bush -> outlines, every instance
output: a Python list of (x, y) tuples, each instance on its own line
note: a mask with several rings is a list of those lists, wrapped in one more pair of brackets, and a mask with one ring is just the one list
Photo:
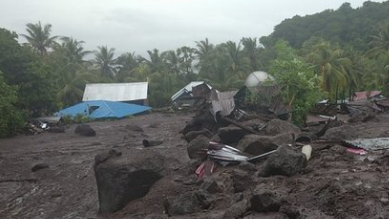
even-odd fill
[(77, 114), (77, 115), (73, 117), (68, 115), (62, 117), (63, 122), (66, 124), (77, 124), (90, 122), (91, 120), (90, 118), (82, 114)]
[(5, 137), (13, 135), (23, 127), (25, 123), (25, 117), (23, 111), (19, 109), (15, 106), (18, 100), (17, 92), (17, 88), (6, 84), (4, 80), (1, 71), (0, 74), (0, 130), (0, 137)]

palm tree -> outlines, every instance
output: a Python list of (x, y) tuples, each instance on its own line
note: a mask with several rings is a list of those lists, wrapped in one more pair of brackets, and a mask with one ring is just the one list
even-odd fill
[(382, 54), (384, 54), (389, 55), (389, 21), (387, 21), (379, 24), (377, 29), (377, 33), (371, 36), (372, 38), (371, 42), (368, 44), (373, 47), (372, 48), (372, 49), (368, 51), (368, 55), (371, 55), (376, 56)]
[(50, 37), (51, 29), (52, 25), (51, 24), (47, 24), (42, 27), (40, 20), (37, 24), (28, 23), (26, 31), (27, 31), (28, 35), (22, 34), (22, 36), (26, 38), (28, 42), (34, 50), (35, 50), (41, 55), (47, 55), (47, 50), (55, 44), (55, 40), (59, 37), (57, 36)]
[(195, 55), (195, 49), (186, 46), (180, 47), (182, 48), (177, 49), (177, 53), (179, 57), (180, 66), (181, 72), (185, 74), (186, 77), (188, 82), (194, 80), (193, 62), (195, 58), (194, 53)]
[(161, 55), (166, 62), (168, 69), (173, 73), (177, 75), (180, 74), (180, 59), (178, 56), (178, 49), (177, 52), (173, 50), (168, 50), (170, 51), (163, 52)]
[(166, 61), (164, 56), (160, 54), (158, 49), (155, 49), (151, 51), (149, 49), (147, 52), (149, 56), (149, 59), (143, 58), (142, 57), (140, 61), (147, 64), (150, 68), (153, 73), (156, 72), (161, 72), (166, 73), (167, 66)]
[(136, 53), (125, 53), (118, 57), (116, 65), (117, 64), (118, 65), (117, 69), (118, 69), (117, 73), (116, 78), (118, 82), (125, 82), (123, 81), (127, 79), (126, 78), (132, 77), (132, 73), (136, 67), (137, 68), (139, 66), (138, 57), (134, 54)]
[(199, 75), (203, 75), (207, 74), (209, 68), (211, 55), (213, 55), (211, 53), (213, 52), (214, 48), (213, 44), (209, 43), (209, 41), (207, 37), (205, 40), (195, 42), (197, 47), (195, 50), (196, 57), (198, 61), (195, 65), (196, 68), (198, 69)]
[(95, 52), (95, 57), (94, 62), (98, 67), (100, 70), (102, 75), (106, 77), (113, 77), (116, 73), (116, 68), (117, 61), (114, 57), (114, 53), (115, 49), (113, 48), (109, 48), (108, 50), (107, 46), (99, 46), (97, 52)]
[(230, 60), (229, 66), (228, 68), (228, 72), (232, 74), (236, 74), (240, 79), (246, 78), (247, 75), (251, 72), (249, 60), (248, 58), (243, 56), (241, 45), (240, 41), (237, 45), (235, 42), (229, 41), (223, 45), (227, 53)]
[(54, 49), (61, 50), (62, 50), (70, 63), (78, 64), (82, 64), (86, 62), (88, 62), (84, 60), (84, 57), (91, 53), (91, 51), (88, 51), (84, 50), (83, 44), (86, 42), (82, 41), (79, 41), (70, 37), (61, 37), (62, 42), (60, 46), (55, 46)]
[(316, 75), (317, 73), (321, 78), (321, 85), (322, 89), (328, 92), (330, 98), (334, 98), (333, 94), (338, 88), (345, 89), (347, 85), (348, 81), (348, 74), (347, 70), (351, 67), (351, 60), (343, 56), (343, 51), (339, 49), (333, 49), (329, 43), (326, 42), (322, 42), (315, 46), (314, 47), (314, 51), (308, 55), (307, 60), (315, 66)]
[(256, 71), (260, 69), (261, 63), (259, 60), (259, 55), (260, 49), (257, 44), (257, 38), (243, 38), (242, 41), (243, 47), (244, 45), (243, 51), (245, 54), (250, 60), (251, 71)]

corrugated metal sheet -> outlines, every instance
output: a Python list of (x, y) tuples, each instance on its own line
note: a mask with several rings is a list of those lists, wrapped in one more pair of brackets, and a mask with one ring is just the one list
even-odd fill
[(372, 97), (379, 96), (381, 93), (381, 91), (363, 91), (361, 92), (355, 92), (354, 97), (353, 95), (353, 100), (355, 101), (368, 99)]
[(213, 113), (215, 116), (218, 111), (221, 115), (226, 116), (230, 114), (234, 110), (235, 106), (234, 95), (238, 92), (236, 91), (219, 92), (213, 89), (211, 92), (210, 99), (212, 103), (212, 107)]
[(127, 101), (142, 100), (147, 99), (148, 86), (148, 82), (136, 82), (134, 83), (104, 83), (88, 84), (86, 85), (83, 97), (83, 101), (99, 100), (120, 101)]
[[(192, 82), (191, 82), (183, 88), (178, 91), (178, 92), (173, 95), (172, 94), (171, 100), (174, 101), (178, 99), (181, 95), (185, 93), (189, 93), (192, 92), (192, 88), (194, 87), (202, 84), (206, 82), (202, 81), (194, 81)], [(210, 89), (212, 89), (212, 87), (211, 86), (207, 84)]]
[(373, 151), (380, 150), (389, 149), (389, 138), (383, 138), (363, 139), (347, 140), (343, 142), (347, 145), (345, 146), (351, 146), (364, 149), (369, 151)]

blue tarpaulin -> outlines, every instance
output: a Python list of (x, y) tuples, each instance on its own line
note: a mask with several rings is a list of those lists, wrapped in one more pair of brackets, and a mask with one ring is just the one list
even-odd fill
[(72, 106), (65, 109), (60, 110), (57, 114), (59, 116), (69, 116), (73, 117), (79, 114), (89, 117), (93, 119), (112, 118), (122, 118), (127, 116), (136, 114), (147, 111), (151, 109), (151, 107), (125, 103), (120, 102), (100, 100), (94, 101), (85, 101)]

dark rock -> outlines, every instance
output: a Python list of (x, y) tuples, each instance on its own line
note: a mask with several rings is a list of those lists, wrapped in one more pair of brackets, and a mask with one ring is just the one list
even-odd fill
[(65, 127), (62, 127), (58, 126), (56, 127), (50, 127), (48, 130), (49, 133), (65, 133)]
[(170, 218), (166, 215), (156, 214), (149, 214), (151, 215), (147, 215), (142, 219), (167, 219)]
[(187, 148), (189, 158), (193, 159), (198, 158), (202, 159), (206, 157), (206, 153), (204, 154), (199, 154), (199, 151), (200, 153), (202, 149), (207, 149), (209, 144), (209, 139), (206, 137), (201, 135), (199, 136), (198, 136), (193, 140), (190, 142)]
[(145, 147), (148, 147), (155, 146), (159, 145), (163, 143), (163, 141), (159, 140), (151, 140), (143, 139), (143, 140), (142, 142)]
[(307, 161), (305, 155), (299, 151), (298, 151), (291, 147), (286, 145), (278, 148), (277, 152), (270, 155), (263, 165), (263, 167), (259, 174), (261, 176), (281, 175), (290, 176), (294, 175), (307, 165)]
[(200, 159), (190, 159), (188, 162), (187, 166), (188, 172), (187, 171), (188, 175), (193, 174), (194, 174), (197, 169), (201, 164), (203, 161)]
[(246, 130), (242, 129), (238, 127), (232, 126), (227, 127), (219, 128), (218, 132), (219, 138), (220, 136), (221, 143), (228, 144), (237, 143), (246, 135), (251, 133)]
[(256, 166), (252, 163), (245, 161), (242, 162), (237, 166), (241, 169), (247, 171), (257, 171), (257, 170)]
[(230, 205), (232, 205), (243, 200), (244, 198), (244, 197), (243, 193), (235, 193), (232, 198), (230, 202)]
[(140, 126), (131, 124), (127, 124), (126, 126), (125, 124), (125, 129), (131, 131), (140, 132), (144, 132), (144, 131)]
[(196, 131), (200, 130), (204, 128), (210, 130), (210, 131), (215, 133), (218, 127), (218, 124), (217, 124), (213, 115), (208, 109), (203, 109), (205, 110), (200, 110), (193, 118), (190, 122), (187, 123), (183, 130), (179, 131), (184, 135), (185, 135), (191, 131)]
[(303, 132), (305, 133), (301, 133), (297, 136), (295, 141), (297, 142), (304, 143), (308, 144), (309, 143), (315, 140), (317, 140), (317, 135), (316, 137), (315, 133), (309, 132)]
[(187, 193), (182, 194), (177, 197), (173, 199), (167, 199), (164, 204), (165, 208), (165, 212), (172, 216), (175, 215), (183, 215), (193, 213), (197, 211), (200, 203), (195, 193), (191, 192), (187, 192)]
[(253, 188), (256, 184), (256, 183), (250, 174), (248, 174), (248, 172), (242, 170), (236, 169), (235, 170), (231, 172), (231, 178), (233, 182), (233, 184), (234, 192), (237, 193), (245, 191), (245, 190)]
[(278, 119), (274, 119), (270, 121), (269, 121), (265, 130), (266, 134), (271, 135), (276, 135), (286, 133), (293, 133), (297, 136), (301, 131), (300, 128), (289, 122)]
[(232, 219), (239, 218), (247, 211), (248, 207), (248, 201), (245, 199), (244, 199), (240, 201), (235, 203), (228, 207), (228, 208), (225, 213), (223, 218), (228, 219)]
[(208, 209), (214, 201), (214, 200), (211, 194), (206, 191), (202, 190), (199, 190), (195, 192), (197, 198), (199, 202), (201, 208), (204, 209)]
[[(100, 155), (98, 159), (96, 156), (96, 162), (94, 168), (98, 192), (99, 202), (99, 212), (103, 213), (108, 212), (114, 212), (121, 209), (131, 201), (135, 199), (140, 198), (147, 194), (151, 186), (163, 176), (163, 171), (165, 168), (165, 157), (153, 151), (133, 152), (124, 156), (118, 156), (117, 151), (111, 150), (111, 156)], [(101, 162), (101, 157), (108, 158)], [(100, 163), (97, 162), (99, 159)]]
[(49, 165), (44, 163), (40, 163), (35, 165), (31, 168), (32, 173), (33, 172), (35, 172), (42, 169), (49, 168)]
[(209, 194), (204, 191), (198, 191), (194, 192), (190, 192), (184, 193), (176, 197), (165, 200), (164, 206), (167, 213), (172, 216), (177, 215), (181, 215), (190, 214), (196, 212), (200, 209), (206, 209), (210, 207), (210, 206), (214, 201), (210, 194)]
[(291, 205), (282, 205), (279, 211), (282, 213), (283, 213), (288, 216), (289, 219), (296, 219), (300, 217), (300, 212), (298, 208)]
[(328, 141), (335, 141), (350, 140), (354, 139), (358, 137), (357, 132), (356, 132), (354, 127), (349, 125), (345, 125), (343, 126), (337, 127), (329, 129), (322, 138)]
[(186, 134), (185, 135), (184, 137), (185, 139), (188, 143), (195, 139), (197, 136), (202, 135), (210, 139), (211, 137), (212, 139), (213, 133), (211, 132), (207, 129), (203, 128), (203, 129), (196, 131), (191, 131)]
[(356, 111), (351, 114), (349, 119), (348, 122), (350, 123), (367, 122), (375, 118), (377, 116), (372, 112), (366, 112)]
[(246, 121), (242, 122), (242, 125), (252, 128), (253, 130), (260, 131), (266, 127), (266, 123), (263, 120), (259, 119), (253, 119)]
[(237, 149), (250, 154), (253, 155), (258, 155), (277, 149), (279, 145), (286, 144), (292, 144), (293, 142), (293, 137), (292, 133), (285, 133), (280, 135), (272, 136), (261, 136), (250, 134), (245, 136), (239, 143), (237, 147)]
[(288, 215), (287, 217), (285, 214), (277, 212), (275, 214), (274, 212), (270, 213), (260, 213), (252, 212), (251, 214), (244, 217), (243, 219), (259, 219), (257, 218), (264, 219), (288, 219)]
[(251, 209), (258, 212), (278, 212), (281, 206), (281, 201), (274, 193), (270, 192), (264, 192), (260, 193), (257, 193), (252, 196), (250, 200), (251, 205)]
[(211, 141), (216, 142), (221, 142), (221, 140), (218, 134), (214, 135), (211, 139)]
[(75, 133), (80, 135), (87, 136), (96, 136), (96, 131), (91, 128), (88, 124), (81, 124), (77, 126), (75, 130)]
[(95, 164), (94, 164), (95, 166), (99, 164), (104, 162), (113, 157), (121, 156), (122, 154), (123, 153), (119, 151), (114, 149), (111, 149), (108, 153), (104, 153), (96, 155), (95, 158)]
[(161, 125), (158, 123), (153, 123), (151, 124), (147, 127), (153, 128), (157, 128)]
[(218, 193), (224, 192), (223, 191), (223, 189), (214, 179), (210, 178), (206, 178), (201, 185), (200, 189), (206, 191), (211, 194)]

